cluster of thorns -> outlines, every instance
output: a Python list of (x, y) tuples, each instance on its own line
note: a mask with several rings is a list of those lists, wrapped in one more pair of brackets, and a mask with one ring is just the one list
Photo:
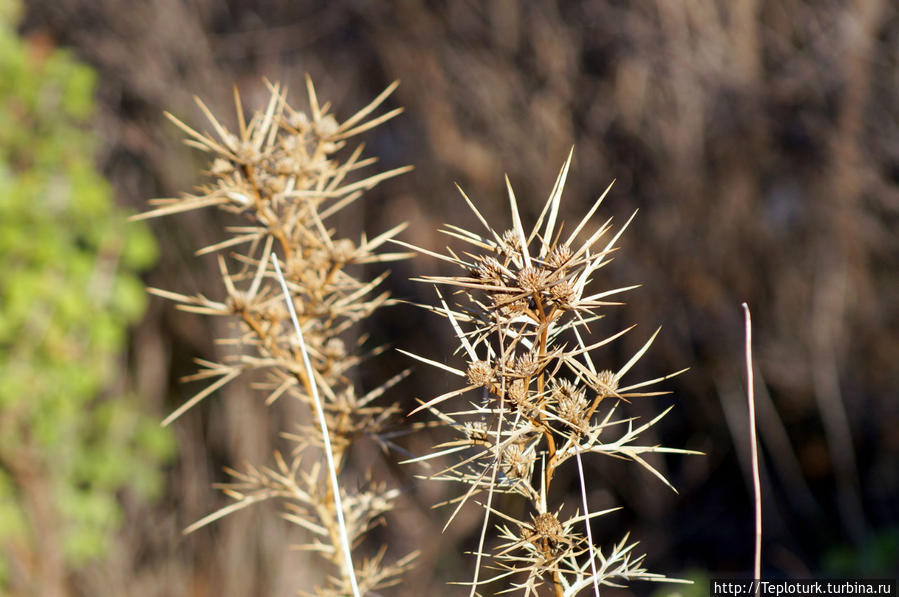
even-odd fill
[[(515, 195), (507, 181), (513, 227), (501, 234), (494, 230), (463, 191), (461, 195), (484, 229), (476, 233), (448, 224), (443, 232), (470, 245), (462, 257), (450, 248), (445, 254), (405, 245), (461, 268), (464, 275), (421, 277), (437, 288), (439, 307), (427, 307), (450, 321), (467, 366), (455, 368), (422, 356), (410, 355), (462, 378), (465, 385), (422, 403), (416, 410), (429, 409), (456, 433), (456, 437), (435, 447), (435, 452), (414, 460), (426, 461), (456, 453), (462, 456), (429, 477), (466, 486), (449, 521), (470, 498), (486, 492), (484, 529), (491, 514), (499, 519), (500, 544), (485, 553), (483, 533), (472, 589), (508, 577), (511, 586), (536, 595), (540, 586), (551, 585), (557, 595), (574, 595), (586, 588), (636, 578), (661, 580), (641, 567), (642, 557), (631, 558), (626, 539), (606, 556), (593, 545), (589, 521), (611, 511), (591, 512), (587, 503), (581, 454), (604, 453), (637, 462), (665, 480), (640, 454), (678, 450), (637, 445), (634, 440), (666, 413), (637, 428), (630, 419), (615, 419), (616, 407), (632, 398), (666, 393), (638, 391), (671, 376), (624, 385), (623, 377), (647, 350), (656, 334), (618, 371), (599, 368), (590, 354), (629, 331), (634, 326), (591, 343), (589, 325), (603, 317), (602, 308), (620, 304), (609, 299), (634, 286), (592, 291), (599, 269), (609, 263), (622, 229), (600, 245), (611, 229), (610, 219), (588, 234), (589, 222), (608, 190), (567, 235), (558, 223), (561, 194), (571, 162), (570, 154), (533, 229), (527, 234), (523, 228)], [(549, 509), (547, 497), (557, 468), (576, 458), (582, 484), (583, 514), (575, 512), (560, 521), (561, 508)], [(492, 507), (495, 492), (519, 494), (531, 504), (531, 521), (519, 521)], [(446, 410), (442, 403), (477, 390), (480, 397), (457, 410)], [(490, 578), (479, 579), (481, 556), (490, 556), (499, 572)], [(454, 299), (450, 306), (440, 289), (448, 289)]]
[[(406, 375), (405, 371), (366, 393), (358, 393), (352, 369), (384, 348), (365, 349), (366, 336), (355, 331), (355, 326), (390, 301), (387, 291), (378, 291), (386, 272), (367, 282), (357, 278), (362, 264), (383, 263), (409, 256), (403, 253), (375, 253), (381, 246), (404, 228), (402, 224), (372, 239), (335, 238), (334, 216), (382, 181), (410, 170), (402, 167), (351, 182), (347, 179), (376, 160), (362, 157), (361, 143), (343, 161), (336, 156), (351, 138), (399, 114), (401, 108), (368, 118), (395, 88), (393, 84), (362, 110), (340, 124), (330, 112), (330, 105), (319, 105), (313, 85), (307, 80), (311, 115), (291, 109), (281, 88), (272, 84), (269, 104), (246, 123), (239, 97), (235, 91), (238, 130), (235, 135), (222, 126), (202, 102), (197, 101), (217, 135), (197, 131), (169, 116), (187, 135), (187, 144), (211, 155), (209, 171), (212, 180), (195, 193), (178, 198), (153, 200), (157, 208), (139, 217), (151, 218), (212, 206), (240, 216), (244, 224), (226, 228), (230, 238), (197, 251), (198, 255), (217, 253), (225, 297), (220, 300), (150, 288), (151, 293), (176, 301), (181, 310), (229, 319), (230, 333), (218, 341), (228, 353), (219, 362), (199, 361), (203, 369), (186, 380), (214, 380), (170, 415), (163, 423), (170, 423), (206, 397), (242, 375), (252, 375), (253, 387), (264, 392), (266, 405), (290, 395), (315, 411), (315, 394), (320, 394), (329, 443), (316, 425), (303, 421), (281, 435), (293, 443), (290, 459), (276, 452), (274, 467), (246, 466), (246, 471), (228, 470), (236, 481), (219, 486), (234, 502), (187, 527), (187, 533), (253, 504), (272, 498), (282, 501), (285, 518), (308, 531), (312, 540), (298, 547), (320, 554), (339, 572), (314, 593), (321, 596), (360, 594), (396, 584), (416, 554), (385, 564), (383, 551), (355, 566), (343, 555), (392, 509), (400, 492), (369, 480), (353, 493), (342, 487), (336, 501), (319, 457), (328, 443), (338, 474), (344, 467), (350, 445), (365, 437), (388, 449), (398, 406), (378, 404), (377, 399)], [(293, 329), (273, 262), (278, 257), (283, 264), (283, 276), (305, 341), (302, 350)], [(341, 503), (345, 533), (334, 509)], [(303, 351), (309, 356), (312, 379), (304, 366)]]
[[(282, 435), (294, 443), (289, 459), (276, 452), (274, 466), (229, 471), (236, 481), (220, 486), (235, 502), (190, 526), (188, 532), (257, 502), (276, 498), (285, 504), (285, 518), (303, 528), (312, 539), (301, 547), (323, 556), (338, 571), (316, 595), (358, 595), (397, 583), (415, 554), (385, 564), (383, 550), (356, 567), (347, 555), (395, 504), (398, 491), (370, 482), (353, 493), (327, 485), (320, 461), (304, 467), (304, 455), (333, 451), (334, 480), (344, 465), (349, 446), (365, 436), (390, 449), (397, 404), (384, 406), (375, 401), (408, 373), (403, 372), (367, 393), (358, 392), (351, 370), (383, 348), (365, 349), (365, 334), (354, 334), (355, 326), (391, 299), (377, 290), (387, 273), (367, 282), (357, 278), (358, 265), (407, 258), (409, 252), (376, 253), (388, 240), (460, 267), (465, 275), (417, 278), (437, 287), (438, 305), (426, 307), (449, 320), (466, 364), (457, 368), (423, 356), (409, 355), (464, 379), (462, 387), (424, 402), (415, 411), (430, 410), (455, 436), (414, 461), (426, 462), (449, 456), (458, 457), (427, 476), (465, 485), (447, 525), (473, 497), (485, 512), (471, 592), (504, 578), (509, 588), (536, 595), (541, 586), (551, 586), (558, 597), (633, 579), (662, 580), (661, 576), (647, 572), (626, 537), (604, 554), (593, 542), (590, 521), (612, 510), (590, 512), (581, 454), (602, 453), (635, 461), (668, 484), (641, 454), (684, 451), (637, 444), (638, 436), (667, 413), (639, 426), (615, 413), (621, 401), (665, 393), (640, 390), (667, 377), (627, 384), (622, 379), (646, 351), (656, 334), (620, 369), (599, 368), (590, 354), (633, 328), (591, 342), (589, 325), (601, 319), (613, 296), (635, 287), (592, 291), (597, 272), (610, 261), (623, 226), (609, 241), (600, 243), (612, 229), (610, 220), (591, 232), (589, 224), (605, 193), (567, 235), (559, 221), (560, 199), (571, 161), (570, 154), (531, 233), (525, 233), (514, 194), (508, 185), (513, 227), (500, 235), (491, 228), (470, 199), (461, 194), (483, 227), (479, 234), (448, 224), (443, 232), (469, 245), (469, 252), (440, 254), (395, 240), (403, 224), (371, 239), (338, 239), (328, 220), (378, 183), (409, 169), (399, 168), (350, 182), (355, 173), (375, 160), (362, 158), (361, 144), (342, 161), (336, 157), (348, 139), (397, 115), (400, 109), (370, 118), (395, 85), (341, 124), (317, 100), (311, 81), (308, 85), (310, 115), (291, 109), (281, 88), (272, 85), (270, 103), (246, 123), (237, 93), (237, 133), (231, 133), (200, 103), (216, 134), (198, 132), (173, 117), (190, 145), (210, 155), (211, 182), (184, 197), (155, 200), (156, 208), (140, 217), (151, 218), (212, 206), (241, 216), (242, 225), (227, 228), (228, 239), (199, 250), (198, 254), (217, 253), (225, 296), (219, 300), (151, 288), (152, 293), (176, 301), (182, 310), (229, 319), (231, 333), (220, 340), (227, 353), (219, 362), (200, 361), (202, 369), (189, 380), (212, 380), (166, 419), (167, 424), (234, 379), (250, 373), (269, 405), (286, 394), (321, 412), (326, 434), (307, 422)], [(556, 469), (574, 458), (581, 481), (582, 509), (562, 517), (562, 506), (550, 509), (548, 497)], [(494, 493), (518, 494), (530, 504), (530, 520), (518, 520), (494, 507)], [(275, 269), (276, 254), (284, 261), (283, 282), (299, 322), (294, 337)], [(488, 549), (485, 538), (489, 519), (497, 519), (498, 542)], [(479, 397), (454, 410), (444, 403), (475, 391)], [(481, 579), (481, 563), (486, 557), (497, 574)], [(440, 289), (449, 289), (455, 301), (448, 303)]]

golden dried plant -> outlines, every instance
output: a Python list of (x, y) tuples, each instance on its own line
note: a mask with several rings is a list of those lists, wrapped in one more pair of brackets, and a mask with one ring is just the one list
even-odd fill
[[(396, 404), (383, 405), (376, 401), (407, 373), (400, 373), (374, 389), (362, 393), (351, 377), (353, 367), (384, 348), (366, 349), (364, 333), (347, 346), (348, 330), (390, 301), (388, 293), (378, 290), (386, 272), (369, 281), (357, 278), (354, 266), (406, 258), (406, 252), (376, 252), (405, 227), (401, 225), (370, 239), (363, 234), (359, 242), (337, 237), (328, 220), (380, 182), (410, 170), (407, 166), (349, 181), (375, 158), (362, 158), (362, 144), (342, 158), (347, 140), (400, 114), (401, 108), (371, 116), (396, 87), (395, 83), (351, 117), (339, 123), (326, 104), (320, 106), (312, 82), (307, 78), (310, 114), (291, 108), (280, 85), (269, 85), (270, 100), (246, 122), (239, 95), (235, 92), (238, 132), (228, 131), (202, 102), (197, 100), (216, 135), (197, 131), (169, 114), (170, 119), (188, 136), (185, 143), (208, 154), (210, 181), (184, 197), (152, 200), (156, 208), (137, 217), (152, 218), (213, 206), (241, 217), (244, 224), (227, 228), (228, 238), (197, 251), (198, 255), (217, 253), (224, 293), (223, 300), (150, 288), (150, 293), (175, 301), (179, 309), (208, 316), (229, 318), (230, 334), (218, 340), (229, 352), (217, 362), (198, 360), (202, 369), (186, 380), (205, 380), (209, 383), (164, 420), (167, 425), (208, 396), (240, 376), (249, 375), (269, 405), (285, 395), (301, 401), (324, 420), (324, 427), (302, 422), (281, 434), (295, 445), (287, 457), (276, 451), (274, 466), (247, 465), (245, 471), (227, 469), (235, 481), (219, 486), (234, 502), (186, 528), (187, 533), (260, 501), (276, 499), (285, 504), (284, 518), (305, 529), (311, 539), (300, 548), (317, 553), (332, 564), (336, 572), (314, 594), (325, 596), (358, 595), (397, 583), (416, 554), (386, 563), (383, 549), (354, 567), (350, 552), (394, 505), (399, 491), (373, 481), (354, 491), (328, 483), (329, 471), (334, 479), (343, 470), (350, 445), (365, 437), (387, 449)], [(278, 253), (283, 264), (283, 279), (299, 324), (295, 334), (279, 281)]]
[[(601, 245), (612, 229), (610, 219), (594, 230), (590, 223), (609, 188), (569, 233), (558, 223), (561, 195), (571, 162), (570, 154), (532, 231), (525, 232), (511, 185), (506, 178), (512, 221), (511, 228), (501, 233), (492, 228), (464, 192), (458, 190), (484, 229), (476, 233), (447, 223), (442, 232), (467, 244), (467, 251), (441, 253), (394, 241), (462, 269), (458, 276), (426, 276), (416, 279), (435, 286), (440, 306), (425, 306), (450, 321), (465, 364), (454, 366), (420, 355), (406, 354), (461, 378), (461, 387), (421, 403), (415, 412), (429, 409), (454, 436), (415, 461), (426, 463), (455, 453), (460, 458), (428, 475), (431, 479), (460, 483), (465, 490), (448, 503), (456, 505), (447, 526), (466, 503), (475, 499), (485, 512), (470, 594), (501, 579), (508, 590), (522, 589), (524, 595), (538, 595), (541, 587), (551, 587), (557, 597), (571, 597), (582, 592), (635, 579), (657, 581), (670, 579), (647, 571), (626, 537), (605, 552), (593, 542), (590, 521), (615, 510), (590, 511), (581, 460), (584, 453), (604, 454), (636, 462), (670, 487), (666, 478), (643, 457), (650, 453), (693, 453), (685, 450), (640, 444), (639, 435), (657, 423), (670, 409), (642, 424), (618, 414), (621, 402), (668, 393), (645, 389), (681, 372), (645, 381), (628, 381), (627, 374), (650, 346), (658, 331), (622, 366), (614, 371), (600, 367), (597, 350), (631, 330), (634, 326), (592, 342), (589, 331), (617, 295), (636, 286), (593, 290), (599, 270), (610, 262), (614, 247), (627, 224)], [(578, 466), (582, 510), (565, 513), (548, 500), (557, 469), (574, 460)], [(516, 494), (529, 503), (530, 519), (521, 521), (494, 507), (496, 493)], [(486, 549), (486, 532), (490, 518), (497, 520), (497, 540)], [(479, 396), (456, 408), (448, 408), (449, 401), (474, 391)], [(450, 305), (440, 288), (448, 289), (457, 300)], [(494, 572), (482, 579), (482, 562)]]

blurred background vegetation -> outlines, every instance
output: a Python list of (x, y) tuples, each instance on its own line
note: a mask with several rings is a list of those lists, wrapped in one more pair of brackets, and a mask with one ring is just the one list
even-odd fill
[(124, 228), (124, 210), (114, 205), (110, 185), (96, 169), (91, 155), (97, 138), (87, 125), (94, 108), (95, 73), (60, 49), (24, 43), (16, 33), (17, 5), (0, 2), (0, 215), (0, 356), (0, 593), (16, 595), (64, 595), (73, 582), (93, 591), (107, 586), (91, 563), (110, 557), (124, 539), (117, 534), (127, 516), (139, 513), (141, 502), (163, 493), (162, 461), (172, 452), (172, 440), (134, 395), (122, 356), (128, 342), (128, 327), (140, 318), (147, 302), (138, 273), (156, 260), (156, 246), (147, 227)]
[[(403, 81), (393, 101), (407, 112), (369, 135), (368, 151), (386, 168), (412, 163), (417, 170), (380, 187), (340, 227), (376, 231), (409, 220), (406, 240), (433, 249), (437, 225), (463, 217), (453, 183), (458, 181), (493, 223), (505, 219), (502, 173), (508, 172), (522, 205), (541, 206), (571, 145), (577, 149), (563, 205), (572, 221), (616, 178), (603, 213), (623, 219), (641, 209), (602, 285), (642, 283), (603, 326), (641, 325), (605, 366), (623, 363), (657, 324), (663, 332), (635, 373), (655, 376), (687, 366), (692, 369), (670, 384), (673, 396), (632, 405), (631, 414), (644, 417), (676, 401), (657, 441), (704, 451), (708, 456), (658, 461), (680, 493), (675, 495), (637, 468), (612, 461), (588, 469), (595, 508), (620, 503), (626, 508), (595, 529), (609, 539), (631, 529), (656, 571), (697, 576), (749, 572), (752, 555), (752, 518), (743, 391), (741, 301), (753, 307), (766, 523), (764, 570), (781, 575), (899, 575), (899, 74), (899, 13), (890, 0), (589, 1), (371, 2), (29, 0), (19, 20), (4, 0), (0, 60), (0, 262), (0, 543), (4, 550), (0, 577), (22, 595), (282, 595), (304, 587), (305, 558), (284, 548), (298, 540), (272, 510), (247, 511), (182, 539), (179, 530), (223, 503), (209, 483), (223, 480), (222, 465), (266, 461), (281, 426), (246, 387), (232, 386), (172, 426), (177, 456), (168, 460), (169, 440), (149, 429), (193, 391), (176, 380), (194, 369), (191, 358), (214, 356), (213, 331), (161, 301), (142, 299), (133, 276), (155, 258), (145, 228), (122, 224), (122, 212), (145, 209), (147, 198), (174, 195), (200, 181), (197, 159), (162, 115), (163, 109), (204, 127), (191, 95), (200, 94), (218, 115), (230, 115), (232, 84), (252, 107), (267, 96), (262, 77), (284, 82), (298, 103), (305, 72), (346, 117), (395, 79)], [(436, 542), (445, 517), (429, 510), (449, 488), (410, 480), (411, 471), (383, 465), (381, 471), (407, 488), (407, 500), (379, 536), (400, 551), (423, 548), (420, 567), (394, 595), (463, 594), (443, 581), (464, 579), (472, 563), (459, 553), (475, 544), (480, 518), (474, 509)], [(214, 261), (191, 253), (214, 240), (222, 216), (209, 212), (151, 222), (159, 259), (143, 276), (148, 285), (190, 293), (217, 287)], [(444, 329), (423, 312), (399, 306), (380, 314), (370, 330), (376, 339), (432, 356)], [(432, 298), (406, 279), (439, 264), (420, 260), (397, 265), (390, 282), (394, 294), (418, 302)], [(413, 396), (435, 396), (451, 382), (421, 370), (396, 390), (411, 408)], [(372, 384), (410, 364), (393, 354), (360, 381)], [(35, 586), (42, 566), (53, 566), (55, 592)], [(410, 438), (408, 449), (421, 453), (429, 439)]]

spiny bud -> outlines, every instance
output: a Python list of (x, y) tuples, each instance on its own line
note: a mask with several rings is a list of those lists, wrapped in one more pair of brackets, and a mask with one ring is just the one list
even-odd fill
[(524, 379), (517, 379), (511, 383), (508, 389), (508, 395), (511, 400), (517, 404), (523, 404), (528, 402), (528, 386)]
[(536, 413), (537, 409), (535, 405), (531, 403), (529, 390), (527, 382), (523, 379), (517, 379), (508, 386), (507, 393), (507, 398), (518, 407), (521, 412), (526, 415), (532, 416)]
[(296, 111), (296, 112), (291, 113), (287, 120), (287, 124), (292, 128), (298, 130), (302, 130), (308, 127), (309, 123), (309, 119), (307, 115), (303, 112)]
[(546, 260), (547, 267), (554, 269), (558, 269), (566, 265), (572, 255), (572, 251), (569, 245), (565, 244), (561, 244), (553, 248)]
[(503, 470), (508, 477), (515, 479), (527, 479), (529, 475), (531, 465), (533, 461), (533, 457), (526, 453), (523, 447), (519, 443), (514, 443), (507, 446), (502, 452), (502, 464)]
[(343, 341), (338, 338), (330, 338), (325, 343), (323, 349), (323, 353), (325, 357), (331, 360), (338, 360), (344, 358), (346, 355), (346, 348)]
[(608, 397), (613, 395), (617, 392), (618, 386), (618, 380), (615, 373), (609, 370), (603, 370), (598, 373), (596, 377), (596, 386), (595, 388), (598, 394), (603, 397)]
[(521, 240), (517, 232), (513, 230), (508, 230), (503, 233), (502, 239), (503, 247), (503, 251), (508, 254), (517, 253), (521, 250)]
[(534, 518), (534, 531), (539, 537), (557, 541), (562, 538), (564, 531), (563, 527), (556, 516), (551, 513), (548, 512), (540, 514)]
[(230, 160), (222, 158), (215, 158), (211, 166), (210, 170), (213, 175), (220, 176), (227, 175), (234, 171), (234, 167)]
[(336, 241), (335, 240), (332, 252), (332, 257), (335, 262), (340, 263), (346, 263), (352, 258), (355, 251), (355, 247), (352, 241), (348, 239), (340, 239)]
[(466, 374), (470, 383), (476, 386), (484, 387), (490, 384), (493, 378), (493, 369), (488, 361), (482, 361), (474, 361), (469, 364)]
[(519, 287), (526, 292), (534, 293), (542, 290), (545, 284), (546, 274), (545, 270), (532, 267), (525, 267), (518, 273), (517, 282)]
[(331, 137), (337, 133), (339, 126), (335, 118), (331, 115), (327, 115), (318, 121), (315, 126), (316, 132), (320, 137), (325, 138)]
[(576, 429), (584, 431), (586, 426), (586, 421), (584, 418), (584, 413), (588, 405), (584, 390), (565, 380), (556, 383), (550, 395), (551, 400), (556, 404), (556, 411), (559, 417), (570, 424)]
[(502, 268), (499, 262), (493, 256), (487, 256), (479, 258), (477, 266), (472, 271), (472, 276), (495, 285), (502, 284)]
[(568, 280), (564, 280), (550, 287), (549, 291), (550, 297), (557, 306), (562, 309), (570, 309), (575, 301), (575, 290), (572, 284)]
[(512, 365), (512, 370), (514, 374), (523, 377), (530, 377), (538, 370), (538, 362), (536, 358), (532, 353), (528, 352), (520, 355), (515, 358)]
[(498, 309), (501, 314), (505, 316), (513, 316), (527, 311), (528, 307), (527, 301), (520, 299), (516, 299), (512, 300), (512, 295), (505, 293), (494, 292), (496, 293), (490, 293), (490, 298), (494, 308)]

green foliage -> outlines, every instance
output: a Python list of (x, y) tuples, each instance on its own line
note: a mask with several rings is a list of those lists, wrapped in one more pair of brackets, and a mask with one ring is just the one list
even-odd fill
[[(94, 72), (62, 51), (40, 52), (30, 48), (17, 36), (11, 22), (18, 10), (9, 0), (0, 0), (0, 147), (0, 421), (0, 590), (4, 585), (11, 549), (35, 550), (39, 539), (35, 526), (50, 524), (68, 565), (75, 568), (93, 558), (102, 556), (122, 516), (115, 494), (128, 487), (150, 498), (162, 489), (158, 463), (172, 451), (172, 440), (153, 418), (142, 414), (135, 396), (108, 396), (105, 391), (120, 361), (128, 325), (141, 315), (146, 299), (135, 272), (148, 266), (157, 257), (154, 242), (146, 227), (124, 223), (125, 214), (112, 203), (109, 186), (92, 164), (93, 139), (86, 127), (93, 105)], [(37, 480), (50, 489), (51, 520), (37, 520), (48, 511), (34, 508), (28, 486)]]

